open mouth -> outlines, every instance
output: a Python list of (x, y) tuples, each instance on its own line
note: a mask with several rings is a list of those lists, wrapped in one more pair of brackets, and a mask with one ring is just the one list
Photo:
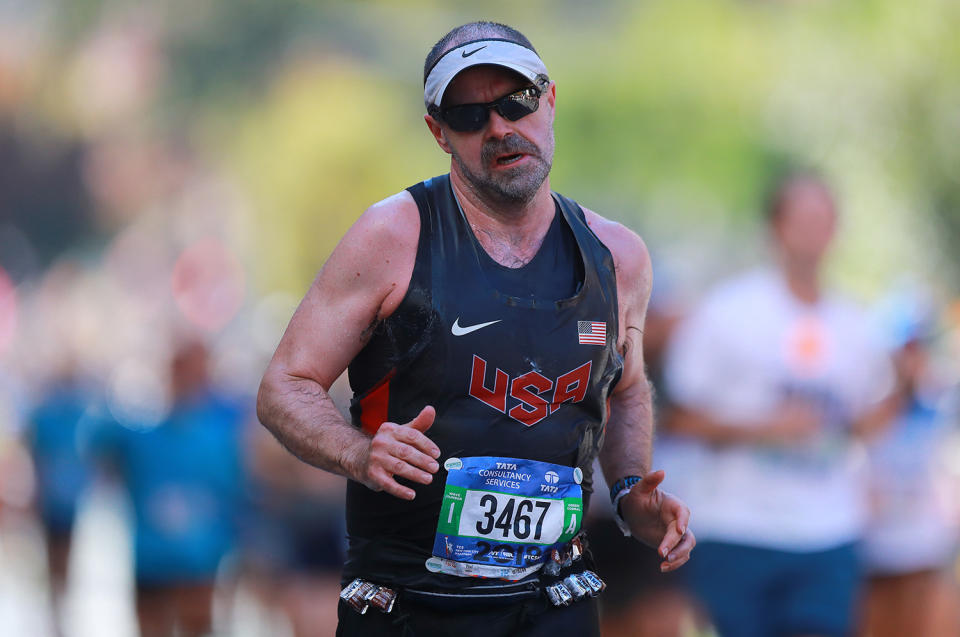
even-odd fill
[(515, 153), (499, 156), (496, 160), (496, 164), (499, 166), (507, 166), (513, 164), (517, 162), (524, 157), (524, 153)]

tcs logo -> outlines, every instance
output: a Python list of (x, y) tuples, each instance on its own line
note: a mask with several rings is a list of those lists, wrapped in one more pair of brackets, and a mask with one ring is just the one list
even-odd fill
[[(588, 361), (576, 368), (561, 375), (554, 381), (535, 371), (530, 371), (511, 380), (508, 374), (496, 367), (493, 376), (492, 388), (487, 385), (487, 361), (474, 354), (473, 359), (469, 395), (520, 422), (527, 426), (532, 426), (556, 411), (565, 402), (575, 403), (584, 400), (589, 383), (592, 361)], [(507, 411), (508, 394), (513, 399), (518, 402)], [(552, 390), (553, 394), (548, 398), (541, 395)]]

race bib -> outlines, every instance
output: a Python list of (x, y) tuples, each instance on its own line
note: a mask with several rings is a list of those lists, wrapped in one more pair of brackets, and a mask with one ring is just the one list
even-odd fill
[(553, 547), (569, 541), (579, 530), (582, 519), (582, 471), (577, 468), (530, 460), (494, 457), (449, 458), (443, 465), (448, 472), (432, 556), (426, 563), (427, 570), (455, 575), (519, 580), (542, 567), (546, 553)]

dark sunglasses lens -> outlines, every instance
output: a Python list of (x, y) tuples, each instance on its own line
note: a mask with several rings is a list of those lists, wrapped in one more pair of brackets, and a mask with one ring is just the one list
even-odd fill
[(442, 111), (442, 117), (453, 130), (460, 132), (473, 132), (481, 130), (486, 124), (489, 118), (489, 108), (495, 108), (501, 116), (511, 121), (516, 121), (538, 110), (540, 93), (537, 89), (531, 87), (503, 97), (489, 104), (466, 104), (447, 108)]
[(539, 106), (539, 98), (527, 95), (515, 95), (509, 96), (499, 101), (497, 108), (498, 112), (505, 118), (511, 121), (516, 121), (536, 111)]
[(473, 132), (482, 129), (489, 117), (489, 112), (486, 106), (478, 104), (467, 104), (469, 105), (456, 106), (446, 109), (443, 113), (443, 118), (452, 129), (459, 132)]

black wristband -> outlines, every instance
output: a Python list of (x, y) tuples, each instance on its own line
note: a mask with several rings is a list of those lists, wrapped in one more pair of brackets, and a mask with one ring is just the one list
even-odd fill
[(617, 480), (610, 488), (610, 495), (611, 503), (615, 502), (617, 495), (622, 491), (642, 481), (642, 476), (630, 475)]

